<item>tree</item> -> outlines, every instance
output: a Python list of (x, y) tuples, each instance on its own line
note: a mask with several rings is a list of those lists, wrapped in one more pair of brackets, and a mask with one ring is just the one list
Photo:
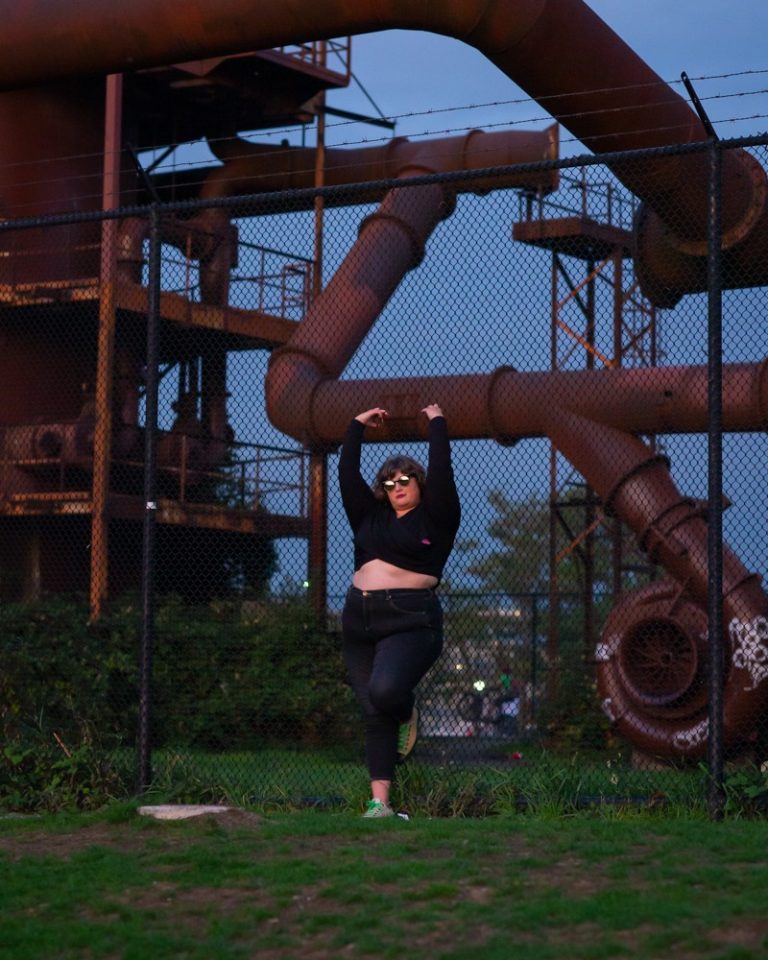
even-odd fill
[[(496, 514), (488, 525), (488, 532), (498, 546), (467, 566), (467, 572), (483, 581), (484, 590), (509, 594), (544, 593), (548, 591), (550, 572), (550, 501), (532, 494), (520, 501), (513, 501), (501, 490), (493, 489), (488, 492), (488, 501)], [(611, 527), (605, 522), (596, 527), (591, 540), (594, 583), (606, 592), (613, 580), (613, 548)], [(584, 527), (582, 490), (574, 489), (563, 497), (559, 507), (558, 529), (561, 533), (557, 545), (558, 552), (579, 534)], [(583, 544), (579, 544), (562, 556), (557, 565), (558, 592), (573, 593), (584, 588)], [(636, 586), (639, 580), (639, 571), (644, 565), (633, 539), (625, 535), (623, 539), (624, 589)], [(465, 550), (476, 548), (478, 544), (466, 542), (460, 545)], [(569, 528), (568, 534), (562, 528), (566, 522)], [(578, 519), (574, 519), (575, 511), (579, 511)]]
[[(486, 604), (476, 610), (499, 647), (498, 654), (515, 652), (515, 642), (509, 647), (509, 639), (529, 637), (533, 645), (526, 648), (524, 668), (531, 670), (529, 687), (537, 705), (536, 718), (530, 717), (540, 731), (545, 731), (553, 746), (602, 748), (606, 743), (607, 723), (599, 708), (595, 694), (592, 662), (593, 638), (587, 635), (585, 612), (597, 612), (596, 623), (605, 610), (613, 581), (614, 549), (612, 521), (599, 523), (590, 538), (592, 584), (586, 584), (585, 542), (577, 539), (595, 515), (597, 504), (585, 508), (585, 488), (579, 485), (566, 492), (553, 515), (549, 500), (533, 495), (515, 502), (499, 489), (490, 490), (487, 498), (495, 514), (486, 528), (495, 546), (466, 568), (483, 582), (483, 595), (494, 594), (509, 597), (514, 603), (510, 610), (498, 601), (491, 611)], [(638, 584), (643, 566), (633, 539), (623, 536), (622, 580), (626, 589)], [(546, 599), (550, 588), (550, 543), (552, 518), (556, 521), (558, 559), (556, 570), (559, 602), (555, 611), (549, 610)], [(520, 617), (511, 630), (507, 619), (512, 612)], [(536, 603), (542, 619), (534, 626), (533, 611)], [(556, 629), (547, 631), (547, 617), (555, 617)], [(520, 673), (521, 662), (511, 658), (509, 663)], [(585, 586), (590, 586), (595, 597), (584, 597)], [(477, 543), (463, 543), (463, 549), (477, 549)]]
[(513, 501), (501, 490), (493, 489), (488, 492), (488, 500), (496, 515), (490, 522), (487, 529), (489, 534), (498, 546), (467, 567), (468, 573), (481, 579), (487, 591), (511, 594), (546, 592), (549, 574), (549, 507), (547, 501), (533, 494), (521, 501)]

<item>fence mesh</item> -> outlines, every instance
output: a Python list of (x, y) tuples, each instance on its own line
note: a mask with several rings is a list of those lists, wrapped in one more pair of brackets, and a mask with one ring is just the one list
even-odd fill
[[(133, 785), (142, 689), (149, 718), (152, 785), (171, 798), (330, 802), (364, 789), (361, 725), (340, 657), (340, 613), (353, 572), (352, 540), (335, 479), (339, 441), (352, 416), (377, 404), (391, 410), (392, 432), (364, 443), (362, 472), (371, 482), (382, 460), (398, 452), (425, 459), (423, 405), (438, 401), (447, 415), (462, 512), (461, 529), (439, 590), (445, 613), (445, 651), (420, 687), (421, 739), (404, 781), (460, 771), (518, 798), (565, 789), (575, 798), (705, 797), (709, 722), (708, 481), (712, 458), (708, 362), (711, 325), (708, 291), (709, 154), (669, 150), (524, 168), (560, 178), (557, 191), (509, 186), (510, 171), (306, 191), (159, 207), (157, 433), (147, 438), (147, 333), (153, 307), (149, 213), (135, 208), (119, 216), (3, 227), (0, 282), (3, 382), (0, 585), (4, 601), (5, 733), (35, 724), (70, 750), (87, 735), (113, 750)], [(766, 602), (758, 576), (766, 568), (764, 464), (765, 250), (751, 240), (760, 211), (743, 189), (743, 171), (768, 164), (765, 140), (753, 147), (724, 147), (722, 280), (723, 442), (723, 757), (756, 768), (766, 760)], [(155, 455), (154, 498), (146, 503), (148, 450)]]

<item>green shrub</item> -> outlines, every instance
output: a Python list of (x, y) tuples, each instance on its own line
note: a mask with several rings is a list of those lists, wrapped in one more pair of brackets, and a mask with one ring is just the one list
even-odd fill
[(157, 744), (179, 744), (217, 749), (243, 749), (270, 742), (314, 743), (342, 738), (350, 726), (352, 699), (346, 684), (338, 637), (319, 629), (308, 606), (301, 601), (253, 603), (238, 618), (225, 606), (207, 608), (192, 617), (176, 603), (168, 602), (158, 614), (156, 650), (154, 660), (154, 726)]
[[(269, 743), (311, 744), (345, 739), (356, 711), (345, 678), (338, 639), (318, 627), (306, 603), (214, 604), (190, 608), (174, 597), (157, 604), (152, 669), (150, 723), (153, 747), (178, 746), (220, 750), (246, 750)], [(0, 608), (0, 727), (4, 752), (0, 760), (0, 805), (26, 808), (87, 805), (115, 789), (118, 778), (111, 766), (112, 756), (135, 757), (140, 649), (140, 606), (129, 599), (115, 605), (104, 617), (91, 624), (84, 601), (58, 598)]]
[(731, 816), (763, 814), (768, 810), (768, 764), (746, 763), (726, 772), (724, 780), (725, 800), (725, 809)]
[(0, 804), (10, 809), (53, 812), (66, 808), (86, 810), (99, 808), (109, 801), (125, 795), (129, 772), (120, 769), (113, 752), (104, 749), (88, 725), (84, 724), (77, 740), (68, 744), (40, 718), (36, 725), (19, 723), (0, 754)]
[(135, 690), (136, 664), (135, 615), (126, 617), (125, 611), (89, 624), (86, 604), (73, 600), (51, 599), (33, 604), (12, 604), (0, 608), (0, 661), (4, 665), (0, 677), (0, 725), (5, 741), (13, 736), (18, 726), (38, 728), (43, 717), (46, 727), (55, 732), (65, 741), (79, 741), (83, 722), (88, 720), (104, 744), (118, 743), (125, 737), (127, 716), (136, 700)]

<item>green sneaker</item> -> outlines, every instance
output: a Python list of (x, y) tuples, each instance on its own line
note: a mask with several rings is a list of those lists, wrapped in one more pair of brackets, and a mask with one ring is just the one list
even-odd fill
[(400, 725), (398, 736), (398, 762), (404, 761), (414, 748), (418, 735), (419, 710), (414, 706), (410, 719), (404, 723)]
[(363, 818), (377, 818), (394, 816), (394, 812), (387, 804), (380, 800), (376, 799), (371, 799), (368, 803)]

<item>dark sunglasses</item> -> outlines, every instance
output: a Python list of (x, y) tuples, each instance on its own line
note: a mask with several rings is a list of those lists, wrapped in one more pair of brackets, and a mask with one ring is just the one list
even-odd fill
[(393, 480), (390, 479), (382, 481), (382, 485), (384, 489), (390, 492), (395, 489), (396, 483), (403, 487), (409, 486), (410, 481), (415, 477), (414, 473), (410, 475), (402, 475)]

